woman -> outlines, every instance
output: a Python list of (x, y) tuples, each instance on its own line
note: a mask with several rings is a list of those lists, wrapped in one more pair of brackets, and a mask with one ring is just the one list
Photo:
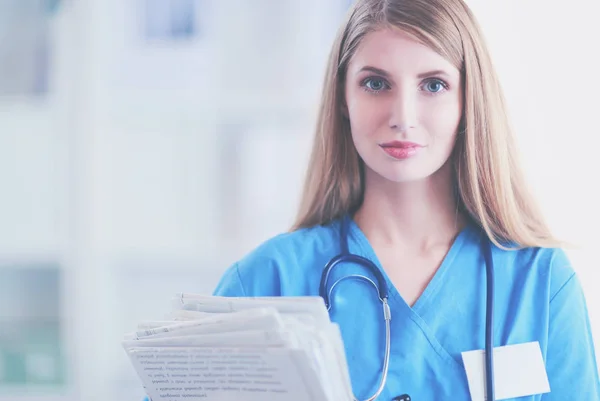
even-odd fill
[[(391, 357), (387, 382), (378, 399), (389, 400), (402, 394), (415, 400), (470, 400), (466, 368), (462, 352), (485, 349), (486, 295), (486, 271), (483, 252), (487, 240), (492, 242), (495, 273), (494, 346), (539, 343), (551, 391), (512, 395), (522, 400), (600, 400), (597, 366), (584, 296), (578, 278), (529, 194), (518, 163), (501, 92), (486, 46), (473, 15), (461, 0), (357, 0), (331, 51), (312, 156), (299, 215), (293, 230), (269, 240), (229, 268), (216, 289), (215, 296), (283, 296), (318, 295), (322, 271), (327, 262), (341, 252), (341, 241), (347, 241), (349, 252), (368, 258), (382, 271), (388, 286), (391, 312)], [(363, 281), (346, 280), (332, 295), (331, 319), (341, 325), (354, 392), (358, 399), (366, 399), (378, 391), (385, 344), (381, 307), (372, 288)], [(347, 262), (332, 272), (330, 283), (351, 273), (370, 274), (364, 268)], [(509, 361), (513, 366), (531, 363), (516, 356)]]

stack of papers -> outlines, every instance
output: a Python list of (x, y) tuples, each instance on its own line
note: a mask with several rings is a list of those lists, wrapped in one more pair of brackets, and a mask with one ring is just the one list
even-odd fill
[(353, 401), (348, 369), (339, 327), (331, 321), (321, 297), (273, 297), (237, 298), (182, 294), (177, 294), (172, 300), (171, 310), (164, 320), (139, 323), (136, 331), (125, 336), (123, 344), (148, 396), (153, 400), (228, 401), (288, 401), (292, 400), (313, 401)]

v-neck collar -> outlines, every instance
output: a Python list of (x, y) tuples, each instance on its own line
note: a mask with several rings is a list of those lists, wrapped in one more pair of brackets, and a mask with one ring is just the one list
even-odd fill
[(367, 258), (372, 261), (382, 273), (385, 278), (389, 291), (390, 302), (394, 299), (408, 309), (419, 315), (428, 308), (435, 296), (440, 290), (444, 281), (444, 278), (451, 268), (456, 257), (470, 236), (474, 231), (474, 227), (469, 223), (456, 237), (438, 269), (420, 296), (411, 308), (403, 298), (383, 268), (374, 250), (366, 236), (350, 216), (345, 216), (348, 221), (348, 245), (351, 253), (353, 252)]

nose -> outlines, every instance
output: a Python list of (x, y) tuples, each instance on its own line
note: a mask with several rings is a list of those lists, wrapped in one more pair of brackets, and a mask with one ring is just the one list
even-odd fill
[(389, 127), (396, 132), (405, 132), (415, 127), (417, 123), (417, 100), (414, 91), (403, 90), (399, 90), (395, 95), (392, 102), (391, 107), (389, 123)]

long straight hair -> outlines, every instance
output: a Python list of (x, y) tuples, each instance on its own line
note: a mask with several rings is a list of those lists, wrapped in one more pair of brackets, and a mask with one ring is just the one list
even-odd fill
[(552, 235), (528, 189), (519, 163), (515, 141), (508, 119), (503, 94), (480, 28), (472, 13), (462, 0), (358, 0), (350, 11), (334, 42), (328, 61), (314, 141), (299, 211), (293, 230), (328, 223), (347, 213), (354, 213), (362, 203), (364, 192), (364, 165), (353, 145), (349, 123), (342, 112), (345, 79), (348, 64), (365, 35), (379, 29), (399, 29), (411, 35), (444, 57), (460, 70), (463, 78), (464, 108), (453, 156), (453, 173), (460, 207), (487, 235), (497, 246), (504, 247), (507, 242), (519, 247), (536, 246), (552, 247), (561, 245)]

